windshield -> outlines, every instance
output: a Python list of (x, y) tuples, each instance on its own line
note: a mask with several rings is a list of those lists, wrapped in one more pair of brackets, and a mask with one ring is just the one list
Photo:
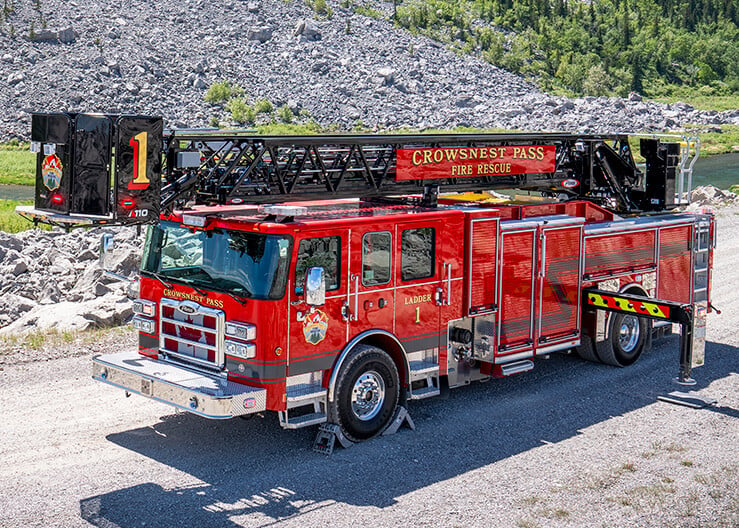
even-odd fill
[(198, 287), (230, 293), (237, 296), (259, 299), (278, 299), (283, 296), (288, 275), (292, 238), (285, 235), (273, 235), (229, 230), (193, 231), (170, 222), (163, 222), (156, 226), (150, 226), (142, 262), (142, 271), (157, 274), (161, 279), (178, 281)]

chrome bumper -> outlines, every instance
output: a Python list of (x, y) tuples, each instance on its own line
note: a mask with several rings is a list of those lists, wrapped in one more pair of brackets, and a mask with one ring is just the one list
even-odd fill
[(181, 366), (154, 360), (141, 355), (134, 351), (105, 355), (100, 355), (93, 358), (93, 379), (121, 388), (129, 392), (139, 394), (201, 416), (213, 419), (224, 419), (266, 410), (266, 389), (250, 387), (241, 384), (230, 382), (218, 376), (195, 371)]

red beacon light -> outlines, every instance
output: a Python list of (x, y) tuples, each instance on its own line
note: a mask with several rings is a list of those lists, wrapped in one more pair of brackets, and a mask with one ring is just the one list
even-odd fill
[(51, 196), (51, 201), (55, 203), (56, 204), (60, 204), (64, 201), (64, 197), (61, 194), (57, 193)]
[(121, 201), (121, 205), (124, 209), (129, 210), (133, 209), (135, 206), (135, 202), (133, 199), (129, 198), (125, 198)]

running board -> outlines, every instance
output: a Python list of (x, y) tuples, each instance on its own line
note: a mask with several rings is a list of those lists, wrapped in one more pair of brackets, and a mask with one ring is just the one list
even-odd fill
[(516, 361), (500, 365), (495, 365), (495, 370), (498, 371), (497, 374), (502, 377), (508, 376), (529, 371), (534, 368), (534, 361), (528, 359), (524, 360)]

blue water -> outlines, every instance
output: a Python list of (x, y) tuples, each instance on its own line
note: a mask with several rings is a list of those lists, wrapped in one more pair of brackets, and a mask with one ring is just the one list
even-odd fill
[(739, 184), (739, 153), (732, 153), (713, 156), (699, 159), (694, 166), (693, 183), (693, 187), (710, 184), (721, 189), (727, 189), (732, 185)]
[[(739, 153), (733, 153), (713, 156), (699, 159), (694, 166), (693, 187), (710, 184), (722, 189), (727, 189), (732, 185), (739, 184)], [(0, 199), (23, 200), (34, 200), (34, 190), (32, 186), (10, 185), (0, 185)]]

